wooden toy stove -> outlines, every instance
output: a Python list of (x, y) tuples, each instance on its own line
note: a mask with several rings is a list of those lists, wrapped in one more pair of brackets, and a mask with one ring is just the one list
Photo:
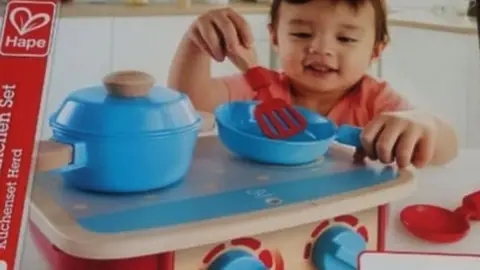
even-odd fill
[(36, 174), (32, 197), (31, 230), (36, 243), (54, 270), (133, 270), (137, 268), (144, 270), (259, 270), (263, 269), (288, 270), (333, 270), (356, 269), (358, 255), (365, 250), (380, 250), (384, 247), (387, 216), (386, 204), (406, 196), (414, 189), (414, 181), (410, 173), (371, 163), (360, 165), (352, 163), (350, 150), (334, 146), (326, 157), (312, 164), (290, 167), (257, 164), (234, 157), (219, 141), (216, 136), (199, 137), (190, 173), (180, 184), (166, 189), (140, 194), (118, 195), (89, 193), (64, 187), (60, 177), (46, 173)]

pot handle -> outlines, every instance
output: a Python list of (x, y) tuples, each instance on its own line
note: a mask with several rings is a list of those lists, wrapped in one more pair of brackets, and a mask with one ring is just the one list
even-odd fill
[(82, 142), (77, 142), (69, 144), (65, 144), (50, 140), (43, 141), (40, 141), (37, 153), (36, 172), (56, 172), (60, 173), (74, 170), (86, 166), (86, 145)]
[(200, 129), (200, 133), (209, 132), (214, 130), (216, 126), (215, 119), (215, 118), (212, 113), (201, 111), (197, 112), (199, 113), (202, 120), (201, 123)]

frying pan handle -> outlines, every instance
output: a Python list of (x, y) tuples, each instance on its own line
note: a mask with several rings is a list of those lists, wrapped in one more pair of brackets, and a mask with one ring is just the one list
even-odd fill
[(480, 190), (475, 192), (474, 192), (464, 197), (462, 201), (462, 206), (458, 210), (464, 212), (466, 217), (467, 215), (470, 220), (480, 221)]
[(335, 140), (339, 143), (351, 146), (358, 148), (362, 147), (361, 137), (362, 129), (354, 126), (348, 125), (341, 125), (337, 130), (336, 138)]
[(43, 141), (40, 141), (38, 149), (36, 168), (36, 172), (56, 172), (60, 173), (74, 170), (82, 167), (86, 165), (86, 145), (82, 142), (77, 142), (69, 144), (65, 144), (50, 140)]

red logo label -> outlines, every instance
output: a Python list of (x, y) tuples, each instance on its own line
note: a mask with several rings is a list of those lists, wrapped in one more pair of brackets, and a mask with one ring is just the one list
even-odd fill
[(56, 8), (55, 3), (38, 1), (13, 1), (8, 3), (3, 23), (3, 34), (0, 38), (0, 54), (8, 56), (31, 57), (43, 57), (48, 55), (50, 48), (53, 24)]
[(34, 150), (41, 103), (44, 92), (45, 76), (48, 64), (48, 57), (52, 30), (56, 20), (55, 13), (57, 3), (53, 0), (37, 0), (33, 1), (17, 0), (11, 0), (6, 8), (0, 40), (0, 202), (0, 270), (15, 270), (20, 269), (19, 265), (24, 234), (22, 230), (25, 226), (28, 219), (29, 207), (28, 199), (32, 185), (31, 171), (35, 154)]

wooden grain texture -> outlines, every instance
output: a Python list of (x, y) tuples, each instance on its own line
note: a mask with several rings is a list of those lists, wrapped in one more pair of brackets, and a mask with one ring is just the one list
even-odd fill
[(59, 143), (52, 141), (48, 140), (46, 141), (42, 141), (39, 143), (36, 167), (36, 171), (41, 172), (53, 170), (63, 167), (71, 163), (72, 159), (73, 151), (73, 147), (69, 145)]

